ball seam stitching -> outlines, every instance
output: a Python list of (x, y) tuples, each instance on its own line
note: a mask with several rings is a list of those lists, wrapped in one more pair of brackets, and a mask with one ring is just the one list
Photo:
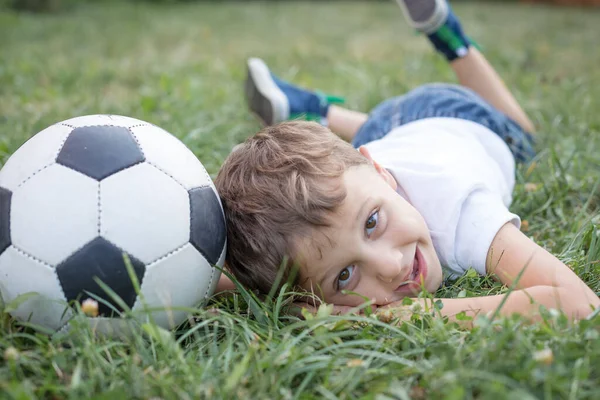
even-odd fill
[[(210, 288), (212, 286), (212, 282), (214, 278), (214, 276), (216, 269), (214, 265), (211, 265), (211, 276), (209, 284), (207, 289), (204, 295), (204, 299), (207, 299)], [(220, 260), (223, 255), (224, 251), (226, 250), (226, 246), (223, 246), (223, 249), (222, 249), (218, 259), (217, 258), (217, 263), (219, 259)]]
[(188, 189), (176, 178), (158, 166), (152, 162), (151, 162), (148, 160), (146, 160), (146, 163), (155, 168), (172, 179), (173, 180), (180, 186), (185, 190), (188, 191)]
[(55, 162), (50, 163), (52, 164), (48, 164), (40, 168), (34, 172), (21, 182), (17, 187), (17, 189), (20, 188), (26, 183), (30, 180), (36, 175), (55, 164)]
[(11, 245), (17, 252), (26, 257), (53, 270), (55, 269), (54, 266), (42, 260), (37, 258), (18, 247), (13, 243)]
[(145, 153), (139, 140), (136, 135), (132, 130), (134, 128), (136, 128), (144, 126), (148, 126), (148, 124), (139, 124), (127, 128), (134, 139), (143, 157), (146, 162), (148, 161)]
[(101, 196), (101, 184), (102, 183), (98, 182), (98, 192), (97, 190), (98, 196), (97, 195), (98, 201), (98, 205), (97, 203), (98, 209), (98, 219), (97, 223), (98, 231), (98, 236), (101, 236), (101, 221), (102, 215)]
[(172, 255), (181, 251), (184, 247), (188, 245), (188, 244), (191, 245), (192, 244), (188, 241), (182, 245), (162, 256), (152, 261), (146, 265), (146, 269), (151, 267), (155, 264)]
[(204, 294), (203, 299), (207, 299), (208, 298), (208, 294), (212, 285), (212, 284), (214, 277), (215, 271), (215, 267), (211, 265), (211, 277), (205, 293)]

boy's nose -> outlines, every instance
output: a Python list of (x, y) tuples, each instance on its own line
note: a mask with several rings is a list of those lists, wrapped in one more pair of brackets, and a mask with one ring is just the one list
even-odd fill
[(385, 283), (390, 283), (396, 279), (402, 272), (402, 261), (403, 257), (402, 253), (397, 252), (392, 254), (393, 253), (384, 254), (380, 253), (378, 254), (374, 254), (373, 266), (376, 273), (377, 279)]
[(390, 283), (394, 280), (395, 276), (391, 276), (388, 278), (387, 278), (384, 276), (379, 274), (378, 273), (377, 278), (385, 283)]

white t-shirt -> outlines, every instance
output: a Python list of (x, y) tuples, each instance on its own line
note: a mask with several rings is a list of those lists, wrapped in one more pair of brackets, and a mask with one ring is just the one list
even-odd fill
[(507, 145), (493, 132), (484, 126), (468, 120), (436, 117), (420, 120), (395, 128), (383, 138), (366, 145), (373, 159), (389, 170), (398, 183), (398, 193), (416, 208), (424, 218), (430, 231), (435, 248), (442, 265), (450, 269), (454, 277), (462, 275), (472, 266), (481, 276), (486, 274), (485, 266), (487, 253), (495, 236), (501, 227), (509, 221), (520, 228), (520, 218), (507, 209), (511, 202), (514, 184), (515, 161)]

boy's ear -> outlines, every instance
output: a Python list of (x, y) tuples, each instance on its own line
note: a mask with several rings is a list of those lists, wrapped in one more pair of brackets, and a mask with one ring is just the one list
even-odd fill
[(359, 152), (372, 163), (373, 163), (373, 159), (370, 154), (370, 153), (367, 148), (364, 145), (359, 147)]
[(362, 155), (368, 159), (375, 168), (378, 174), (395, 190), (397, 189), (397, 183), (395, 179), (387, 169), (383, 167), (376, 161), (372, 158), (368, 149), (364, 146), (360, 146), (359, 151)]

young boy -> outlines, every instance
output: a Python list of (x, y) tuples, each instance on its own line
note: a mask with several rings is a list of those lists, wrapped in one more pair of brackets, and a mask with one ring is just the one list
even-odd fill
[[(397, 0), (411, 25), (426, 35), (437, 51), (446, 57), (462, 86), (439, 84), (427, 85), (381, 104), (368, 115), (330, 105), (325, 97), (277, 79), (260, 59), (249, 59), (246, 93), (250, 109), (269, 126), (239, 145), (227, 158), (215, 181), (224, 206), (228, 232), (227, 266), (244, 286), (265, 293), (269, 292), (284, 261), (284, 283), (293, 265), (298, 266), (297, 286), (334, 305), (341, 313), (370, 299), (376, 307), (401, 307), (403, 297), (417, 295), (423, 287), (433, 293), (442, 285), (442, 265), (458, 277), (471, 267), (481, 274), (492, 274), (505, 285), (517, 284), (499, 312), (503, 314), (518, 313), (535, 318), (541, 305), (562, 310), (573, 319), (584, 318), (600, 305), (600, 299), (567, 266), (520, 232), (520, 218), (508, 210), (514, 183), (515, 161), (526, 162), (534, 156), (532, 145), (533, 125), (487, 60), (471, 44), (445, 0)], [(496, 310), (505, 298), (501, 295), (473, 298), (443, 299), (442, 314), (451, 317), (463, 311), (472, 316)], [(277, 124), (302, 115), (322, 123), (294, 121)]]

